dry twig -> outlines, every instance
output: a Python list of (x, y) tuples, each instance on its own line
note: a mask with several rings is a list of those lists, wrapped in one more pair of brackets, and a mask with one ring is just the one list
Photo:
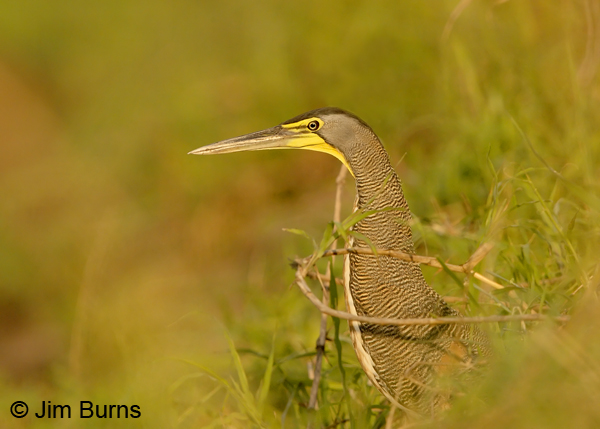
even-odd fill
[(516, 315), (494, 316), (458, 317), (418, 318), (397, 319), (360, 316), (334, 309), (323, 304), (313, 293), (307, 285), (305, 281), (305, 268), (299, 266), (296, 273), (296, 283), (307, 298), (323, 313), (346, 320), (351, 320), (369, 324), (402, 326), (411, 325), (431, 325), (454, 324), (488, 323), (495, 322), (526, 321), (556, 320), (554, 321), (565, 322), (570, 320), (570, 316), (549, 316), (541, 314), (522, 314)]
[[(376, 252), (369, 248), (357, 247), (342, 249), (335, 249), (324, 252), (323, 257), (335, 255), (342, 255), (351, 253), (356, 254), (384, 255), (394, 257), (409, 262), (413, 262), (438, 268), (444, 267), (436, 258), (432, 257), (411, 254), (399, 251), (380, 249), (376, 249)], [(473, 267), (481, 261), (494, 246), (490, 243), (484, 243), (478, 248), (465, 264), (461, 265), (448, 264), (444, 264), (447, 269), (451, 271), (471, 275), (475, 278), (497, 289), (503, 289), (504, 287), (498, 283), (488, 278), (477, 272), (473, 271)]]
[[(318, 300), (306, 283), (305, 278), (311, 267), (306, 265), (306, 260), (297, 260), (296, 283), (306, 297), (323, 313), (338, 318), (372, 324), (401, 326), (414, 325), (464, 324), (520, 321), (531, 321), (552, 320), (563, 322), (570, 320), (570, 316), (549, 316), (541, 314), (518, 314), (499, 316), (453, 317), (396, 319), (390, 318), (381, 318), (355, 315), (334, 309)], [(491, 248), (491, 244), (483, 244), (465, 264), (461, 265), (446, 264), (447, 268), (452, 271), (468, 274), (480, 279), (482, 278), (489, 282), (496, 283), (471, 270), (473, 266), (480, 261)], [(376, 249), (376, 255), (387, 255), (403, 260), (441, 268), (442, 264), (435, 258), (382, 249)], [(349, 248), (347, 249), (337, 249), (326, 251), (323, 256), (329, 256), (353, 253), (375, 255), (374, 251), (368, 248)]]
[[(311, 391), (309, 399), (308, 408), (312, 409), (316, 408), (317, 403), (318, 389), (320, 381), (323, 353), (324, 355), (327, 330), (327, 313), (322, 313), (321, 317), (320, 334), (317, 341), (316, 348), (316, 353), (313, 382), (311, 387)], [(346, 167), (342, 165), (336, 181), (337, 182), (333, 221), (338, 223), (340, 222), (341, 212), (341, 202), (343, 186), (345, 182), (347, 171)], [(327, 307), (330, 299), (329, 290), (329, 267), (326, 276), (323, 276), (316, 271), (316, 277), (321, 283), (323, 293), (322, 298), (322, 304)], [(333, 250), (335, 247), (335, 241), (332, 245)], [(322, 278), (324, 277), (328, 280)]]

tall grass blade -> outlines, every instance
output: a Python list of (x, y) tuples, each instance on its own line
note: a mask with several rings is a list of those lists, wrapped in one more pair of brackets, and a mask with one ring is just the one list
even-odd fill
[(259, 414), (262, 418), (267, 398), (270, 388), (272, 372), (274, 367), (275, 343), (276, 334), (274, 334), (272, 341), (271, 351), (268, 358), (267, 365), (259, 391), (258, 398), (258, 408)]

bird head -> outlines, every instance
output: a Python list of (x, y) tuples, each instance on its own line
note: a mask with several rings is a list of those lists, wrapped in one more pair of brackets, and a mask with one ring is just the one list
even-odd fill
[(375, 136), (371, 128), (358, 117), (339, 108), (328, 107), (310, 111), (286, 121), (274, 127), (204, 146), (188, 153), (198, 155), (219, 154), (246, 151), (281, 149), (303, 149), (327, 153), (339, 159), (348, 169), (354, 175), (349, 156), (351, 150), (357, 141), (357, 134), (366, 133)]

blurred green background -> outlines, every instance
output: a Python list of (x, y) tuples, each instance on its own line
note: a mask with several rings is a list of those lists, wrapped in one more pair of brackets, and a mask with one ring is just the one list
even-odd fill
[[(265, 363), (251, 354), (268, 355), (276, 333), (276, 356), (313, 351), (320, 316), (294, 287), (289, 258), (310, 254), (311, 242), (281, 230), (297, 227), (318, 238), (332, 216), (338, 161), (322, 154), (287, 151), (240, 154), (208, 158), (185, 155), (198, 146), (275, 125), (309, 109), (334, 105), (354, 112), (371, 125), (387, 147), (418, 223), (414, 233), (419, 252), (461, 264), (486, 236), (500, 242), (487, 267), (516, 282), (561, 275), (560, 287), (543, 291), (555, 313), (569, 311), (577, 282), (593, 291), (599, 244), (600, 110), (600, 7), (596, 1), (312, 1), (80, 1), (0, 0), (0, 424), (4, 427), (105, 427), (107, 421), (13, 419), (7, 410), (14, 400), (76, 404), (81, 399), (100, 404), (140, 404), (143, 418), (109, 421), (112, 427), (201, 427), (205, 425), (244, 427), (251, 424), (224, 396), (217, 383), (185, 360), (227, 377), (234, 372), (226, 331), (241, 350), (251, 383), (258, 384)], [(506, 383), (522, 380), (517, 368), (539, 358), (535, 349), (520, 351), (505, 375), (492, 378), (490, 390), (499, 392), (489, 415), (507, 417)], [(269, 396), (269, 420), (276, 427), (287, 404), (296, 401), (282, 386), (292, 379), (308, 382), (305, 357), (287, 370)], [(559, 224), (554, 231), (532, 204), (518, 198), (525, 185), (509, 181), (525, 170)], [(511, 420), (486, 421), (486, 427), (527, 426), (544, 418), (522, 410)], [(526, 390), (557, 373), (551, 364), (513, 397), (521, 408), (534, 393)], [(508, 215), (502, 227), (514, 235), (493, 235), (487, 222), (506, 201)], [(568, 181), (558, 180), (531, 151), (519, 128), (542, 158)], [(425, 272), (432, 284), (451, 284), (449, 277), (430, 270)], [(348, 183), (344, 204), (345, 215), (351, 210), (354, 184)], [(303, 418), (289, 414), (285, 427), (302, 427)], [(575, 337), (598, 343), (598, 329)], [(591, 386), (585, 397), (600, 401), (599, 386)], [(582, 377), (599, 377), (597, 362)], [(347, 361), (356, 360), (348, 347)]]

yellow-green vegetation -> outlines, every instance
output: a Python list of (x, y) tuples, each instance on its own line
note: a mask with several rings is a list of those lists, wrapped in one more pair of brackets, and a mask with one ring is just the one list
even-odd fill
[[(319, 242), (332, 218), (338, 161), (322, 153), (280, 151), (197, 158), (185, 154), (201, 145), (272, 126), (301, 112), (328, 105), (351, 110), (369, 123), (385, 144), (399, 174), (412, 212), (417, 253), (460, 265), (484, 241), (496, 245), (476, 270), (504, 286), (499, 289), (433, 268), (423, 268), (428, 281), (441, 295), (459, 298), (453, 304), (465, 315), (547, 314), (572, 316), (570, 323), (538, 322), (491, 323), (483, 325), (495, 345), (496, 354), (477, 382), (446, 386), (456, 391), (454, 407), (423, 427), (598, 427), (600, 423), (600, 307), (597, 296), (600, 279), (600, 9), (594, 1), (374, 1), (370, 2), (110, 1), (98, 2), (25, 0), (0, 4), (0, 428), (108, 427), (179, 428), (216, 427), (384, 427), (389, 405), (363, 375), (349, 341), (346, 321), (330, 321), (317, 411), (306, 410), (320, 315), (294, 285), (290, 259), (312, 253), (312, 241), (282, 229), (299, 229)], [(81, 419), (77, 416), (81, 399), (101, 405), (140, 405), (141, 418)], [(72, 405), (72, 419), (35, 419), (41, 401)], [(30, 415), (22, 419), (11, 418), (9, 406), (18, 399), (30, 403)], [(343, 202), (343, 217), (350, 214), (354, 186), (349, 178)], [(338, 308), (343, 308), (342, 288), (337, 289)], [(332, 272), (340, 276), (340, 257)], [(317, 264), (324, 273), (327, 260)]]

